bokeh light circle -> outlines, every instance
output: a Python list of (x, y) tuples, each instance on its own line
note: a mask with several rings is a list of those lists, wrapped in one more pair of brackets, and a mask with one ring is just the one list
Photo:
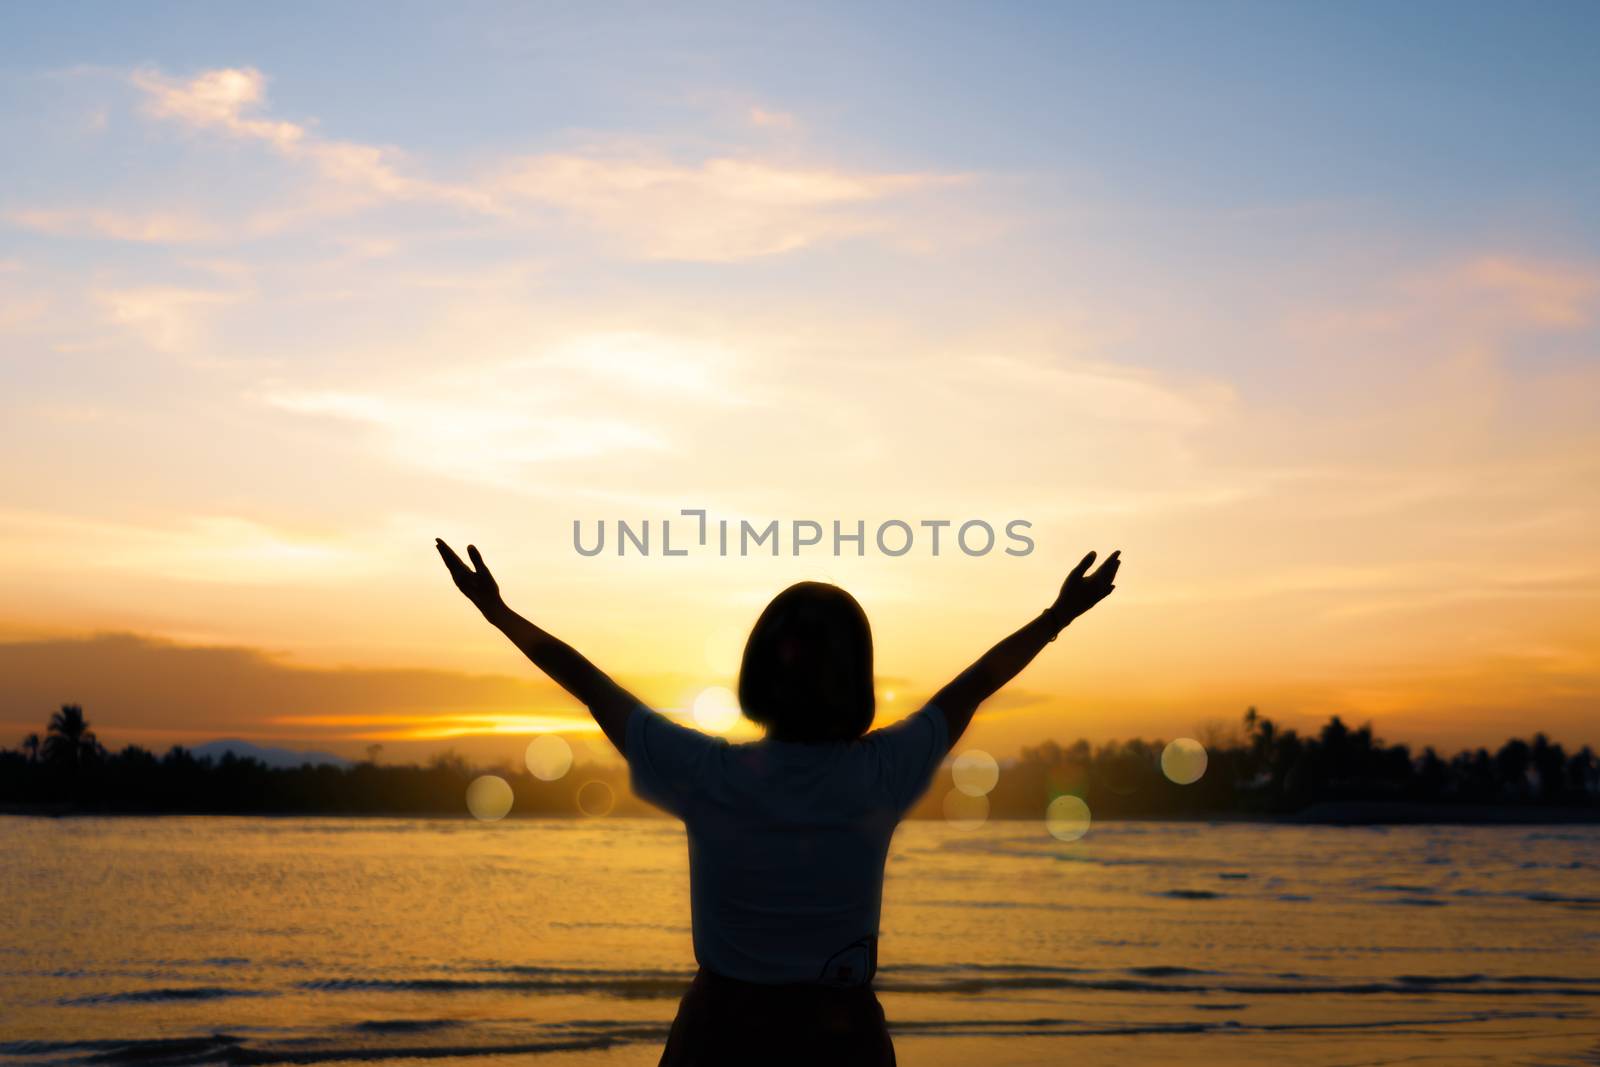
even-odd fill
[(596, 818), (606, 816), (614, 809), (615, 795), (611, 787), (604, 782), (595, 779), (584, 783), (576, 793), (577, 806), (584, 815)]
[(989, 804), (987, 796), (982, 795), (974, 796), (957, 789), (951, 789), (946, 793), (943, 803), (943, 809), (946, 820), (954, 828), (964, 830), (974, 830), (982, 827), (988, 818)]
[(559, 735), (547, 734), (536, 737), (529, 743), (525, 755), (525, 762), (528, 769), (535, 777), (543, 781), (556, 781), (565, 775), (571, 768), (574, 756), (570, 744)]
[(1161, 769), (1168, 780), (1181, 785), (1188, 785), (1200, 779), (1206, 770), (1208, 759), (1204, 746), (1194, 739), (1181, 738), (1168, 743), (1161, 754)]
[(501, 819), (510, 811), (513, 801), (513, 790), (505, 779), (492, 775), (484, 775), (476, 778), (468, 786), (466, 792), (466, 804), (472, 815), (481, 821), (489, 822)]
[(1066, 794), (1057, 797), (1048, 804), (1045, 817), (1046, 828), (1053, 837), (1065, 842), (1077, 841), (1088, 833), (1092, 821), (1088, 805), (1078, 796)]
[(975, 797), (986, 796), (998, 783), (999, 767), (994, 757), (985, 751), (969, 748), (952, 761), (952, 775), (955, 787), (963, 793)]
[(702, 729), (714, 733), (724, 733), (733, 727), (741, 716), (736, 696), (726, 687), (714, 686), (703, 690), (695, 697), (692, 707), (692, 714), (695, 721)]

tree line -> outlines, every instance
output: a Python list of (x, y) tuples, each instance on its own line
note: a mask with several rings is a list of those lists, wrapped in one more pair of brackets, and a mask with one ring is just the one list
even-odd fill
[[(1165, 742), (1134, 740), (1092, 746), (1082, 739), (1066, 747), (1052, 740), (1022, 749), (1018, 760), (1004, 767), (988, 797), (991, 816), (1035, 816), (1049, 799), (1067, 792), (1084, 798), (1095, 817), (1290, 815), (1324, 806), (1362, 804), (1425, 805), (1435, 809), (1494, 806), (1506, 809), (1588, 808), (1600, 814), (1600, 759), (1588, 744), (1571, 754), (1540, 732), (1530, 740), (1512, 738), (1494, 750), (1481, 747), (1446, 756), (1429, 746), (1416, 753), (1406, 744), (1385, 744), (1369, 724), (1353, 729), (1335, 715), (1313, 735), (1285, 729), (1252, 708), (1245, 713), (1240, 731), (1207, 744), (1205, 772), (1192, 784), (1178, 784), (1164, 776), (1160, 761)], [(941, 770), (941, 783), (920, 800), (916, 814), (934, 818), (952, 781), (949, 765)]]
[[(271, 767), (256, 759), (225, 753), (221, 757), (199, 756), (179, 745), (159, 756), (134, 744), (113, 753), (100, 744), (79, 706), (67, 704), (51, 717), (45, 735), (30, 734), (18, 749), (0, 749), (0, 807), (14, 811), (148, 814), (467, 815), (465, 796), (468, 785), (482, 774), (496, 774), (511, 784), (516, 801), (512, 814), (575, 815), (604, 811), (616, 815), (649, 815), (655, 811), (629, 793), (625, 769), (616, 765), (575, 765), (559, 781), (543, 782), (521, 767), (475, 767), (455, 752), (442, 752), (423, 764), (377, 764), (373, 748), (367, 760), (347, 766), (308, 763), (297, 767)], [(581, 806), (578, 792), (596, 781), (606, 789), (587, 789)]]
[[(1445, 756), (1430, 747), (1414, 753), (1406, 744), (1385, 744), (1367, 724), (1353, 730), (1335, 715), (1314, 735), (1281, 728), (1251, 708), (1238, 732), (1207, 744), (1205, 772), (1189, 785), (1171, 781), (1160, 769), (1164, 742), (1137, 740), (1101, 744), (1042, 742), (1003, 764), (986, 801), (989, 817), (1038, 818), (1052, 798), (1069, 793), (1083, 798), (1096, 817), (1208, 817), (1289, 815), (1318, 805), (1363, 802), (1600, 810), (1600, 760), (1588, 744), (1571, 753), (1542, 734)], [(13, 811), (156, 813), (464, 815), (466, 787), (481, 774), (497, 774), (513, 786), (513, 815), (640, 815), (654, 812), (629, 792), (626, 769), (618, 764), (576, 765), (558, 781), (544, 782), (519, 766), (474, 767), (456, 753), (443, 753), (422, 764), (377, 764), (373, 758), (349, 766), (311, 765), (282, 769), (230, 754), (212, 760), (176, 746), (160, 756), (133, 744), (113, 753), (100, 744), (79, 706), (65, 705), (51, 717), (43, 736), (30, 734), (17, 749), (0, 749), (0, 804)], [(948, 761), (912, 815), (939, 819), (953, 779)]]

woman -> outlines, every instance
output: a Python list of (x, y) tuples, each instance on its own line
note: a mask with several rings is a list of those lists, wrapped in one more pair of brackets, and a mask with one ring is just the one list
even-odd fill
[(738, 745), (688, 729), (649, 709), (574, 650), (509, 609), (476, 547), (469, 545), (470, 568), (441, 540), (436, 544), (457, 586), (531, 661), (582, 703), (629, 764), (632, 787), (639, 795), (684, 821), (689, 841), (693, 943), (699, 970), (679, 1007), (661, 1065), (825, 1064), (829, 1067), (894, 1064), (894, 1051), (873, 988), (882, 882), (890, 837), (982, 702), (1019, 673), (1066, 625), (1110, 594), (1120, 562), (1116, 551), (1091, 575), (1094, 551), (1085, 556), (1047, 609), (994, 647), (908, 718), (875, 732), (871, 632), (855, 598), (835, 586), (804, 581), (783, 591), (764, 609), (747, 642), (738, 686), (742, 712), (766, 731), (760, 741)]

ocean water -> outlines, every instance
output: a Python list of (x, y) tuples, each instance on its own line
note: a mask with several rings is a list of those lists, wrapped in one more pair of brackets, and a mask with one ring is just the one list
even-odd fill
[[(1037, 822), (994, 822), (975, 830), (915, 821), (896, 834), (886, 885), (878, 985), (902, 1064), (1600, 1064), (1600, 827), (1346, 828), (1191, 823), (1098, 823), (1081, 842), (1059, 843)], [(684, 831), (667, 820), (510, 821), (212, 818), (45, 819), (0, 817), (0, 1063), (268, 1063), (653, 1064), (692, 967)]]

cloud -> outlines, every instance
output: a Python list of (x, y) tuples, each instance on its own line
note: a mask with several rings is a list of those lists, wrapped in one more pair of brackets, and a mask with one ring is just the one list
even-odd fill
[(335, 419), (367, 430), (378, 449), (402, 464), (463, 480), (521, 492), (529, 490), (529, 468), (579, 460), (668, 451), (675, 443), (670, 427), (682, 427), (694, 413), (746, 406), (754, 393), (740, 377), (740, 354), (729, 346), (639, 331), (581, 331), (553, 341), (534, 354), (425, 376), (388, 389), (264, 387), (256, 396), (263, 404), (295, 414)]
[(23, 228), (55, 236), (94, 237), (138, 243), (195, 243), (219, 239), (225, 232), (213, 223), (200, 218), (174, 212), (128, 212), (102, 208), (12, 210), (5, 215), (8, 221)]
[(482, 711), (466, 712), (282, 715), (266, 720), (272, 729), (285, 727), (320, 731), (327, 729), (340, 730), (347, 739), (369, 741), (432, 741), (479, 735), (528, 735), (542, 733), (600, 733), (599, 726), (590, 718), (577, 719), (566, 714)]
[[(914, 197), (970, 183), (971, 175), (867, 171), (828, 165), (780, 163), (728, 150), (684, 161), (645, 147), (648, 138), (617, 137), (596, 148), (519, 155), (459, 182), (426, 178), (398, 148), (322, 136), (313, 125), (267, 114), (267, 77), (254, 67), (212, 69), (181, 79), (147, 67), (130, 75), (148, 117), (195, 131), (252, 143), (311, 172), (317, 184), (297, 192), (292, 205), (253, 211), (230, 206), (227, 221), (211, 221), (189, 210), (118, 210), (102, 206), (25, 208), (8, 212), (11, 223), (43, 233), (149, 243), (203, 242), (276, 233), (314, 218), (344, 214), (387, 203), (433, 204), (491, 219), (502, 225), (542, 228), (557, 222), (596, 234), (613, 254), (639, 259), (725, 262), (775, 255), (867, 235), (911, 246), (924, 242), (937, 216), (896, 217)], [(749, 125), (778, 134), (794, 128), (792, 115), (750, 106)]]
[(160, 526), (16, 510), (0, 512), (0, 548), (11, 568), (24, 567), (34, 576), (66, 565), (74, 572), (109, 572), (184, 581), (206, 581), (272, 586), (288, 581), (357, 580), (376, 566), (370, 552), (357, 543), (299, 532), (230, 514), (176, 516)]
[[(0, 336), (22, 332), (43, 321), (50, 306), (50, 301), (42, 295), (24, 294), (9, 294), (0, 289)], [(0, 273), (5, 273), (1, 265)]]
[(789, 113), (765, 108), (757, 105), (752, 105), (748, 108), (747, 116), (751, 125), (759, 127), (786, 129), (792, 129), (798, 125), (795, 115)]
[[(114, 748), (131, 742), (159, 748), (230, 736), (271, 743), (301, 742), (349, 753), (377, 740), (392, 754), (420, 756), (448, 741), (481, 757), (516, 757), (532, 734), (598, 735), (599, 729), (581, 706), (555, 684), (541, 677), (402, 667), (313, 667), (294, 664), (263, 649), (234, 645), (183, 644), (137, 633), (104, 633), (75, 637), (35, 637), (0, 641), (0, 675), (7, 683), (0, 695), (0, 732), (0, 747), (12, 746), (28, 732), (41, 730), (51, 712), (65, 702), (81, 704), (104, 745)], [(684, 689), (683, 678), (663, 675), (628, 679), (633, 690)], [(1037, 704), (1040, 694), (1017, 690), (996, 698), (999, 709)], [(669, 717), (688, 718), (683, 709), (660, 708)], [(885, 722), (912, 708), (880, 713)], [(886, 675), (879, 681), (903, 687), (901, 679)], [(595, 754), (610, 759), (610, 748), (597, 748)]]
[(189, 350), (203, 334), (209, 311), (235, 302), (242, 297), (237, 293), (170, 286), (146, 286), (133, 288), (104, 290), (94, 293), (95, 298), (111, 322), (132, 332), (152, 348), (168, 353)]
[(175, 742), (231, 735), (259, 739), (337, 741), (440, 738), (465, 734), (503, 732), (508, 725), (520, 724), (522, 734), (556, 729), (581, 732), (593, 729), (588, 717), (550, 682), (506, 676), (408, 668), (310, 668), (286, 663), (257, 648), (183, 645), (125, 632), (79, 638), (48, 638), (0, 643), (0, 675), (6, 678), (0, 721), (19, 733), (39, 729), (51, 711), (64, 702), (81, 703), (105, 742), (116, 745), (132, 740)]
[(298, 414), (331, 417), (363, 425), (376, 433), (379, 445), (403, 463), (455, 477), (508, 489), (526, 488), (522, 479), (529, 466), (568, 460), (593, 458), (620, 452), (665, 447), (659, 435), (630, 421), (606, 417), (525, 410), (525, 401), (489, 389), (480, 398), (460, 402), (416, 396), (334, 391), (282, 391), (265, 393), (262, 398), (269, 405)]
[(1407, 334), (1415, 341), (1440, 341), (1463, 337), (1500, 344), (1510, 335), (1534, 331), (1582, 330), (1595, 324), (1595, 310), (1600, 301), (1600, 269), (1591, 263), (1562, 262), (1506, 253), (1483, 253), (1436, 265), (1404, 277), (1387, 279), (1372, 297), (1350, 306), (1326, 307), (1296, 316), (1291, 325), (1300, 339), (1340, 341)]
[(1544, 328), (1580, 328), (1592, 324), (1594, 306), (1600, 294), (1600, 273), (1591, 268), (1501, 255), (1492, 255), (1476, 258), (1453, 269), (1443, 279), (1444, 287), (1470, 301), (1488, 301), (1521, 322)]
[(293, 150), (305, 141), (305, 128), (293, 123), (243, 117), (243, 111), (265, 102), (265, 78), (254, 68), (209, 70), (186, 82), (173, 81), (152, 70), (137, 70), (132, 77), (133, 84), (145, 92), (150, 113), (160, 117), (174, 118), (196, 126), (220, 127), (237, 135), (264, 140), (285, 151)]
[(1217, 381), (1186, 388), (1164, 382), (1153, 374), (1136, 367), (1079, 361), (1064, 362), (995, 355), (978, 355), (964, 361), (957, 373), (989, 388), (1003, 385), (1024, 390), (1036, 398), (1046, 394), (1064, 417), (1102, 419), (1119, 422), (1144, 423), (1186, 430), (1217, 422), (1234, 401), (1233, 389)]
[(260, 142), (284, 157), (309, 162), (328, 179), (384, 199), (434, 199), (456, 201), (482, 208), (488, 204), (470, 190), (442, 185), (403, 174), (398, 167), (398, 153), (389, 148), (355, 142), (321, 138), (300, 123), (249, 115), (265, 103), (266, 78), (255, 68), (229, 68), (206, 71), (186, 81), (169, 78), (154, 70), (136, 70), (131, 80), (144, 94), (147, 113), (199, 129), (219, 131), (238, 138)]
[(782, 166), (751, 159), (715, 157), (696, 163), (681, 163), (656, 156), (551, 154), (520, 159), (492, 180), (497, 202), (555, 209), (611, 238), (621, 247), (647, 259), (727, 261), (774, 255), (832, 241), (890, 230), (889, 220), (863, 209), (916, 193), (961, 184), (970, 179), (959, 175), (855, 172), (831, 168)]
[(541, 374), (560, 370), (659, 398), (690, 399), (724, 405), (740, 405), (749, 399), (733, 381), (739, 362), (738, 352), (725, 345), (664, 336), (643, 331), (591, 331), (556, 343), (548, 352), (521, 364)]

